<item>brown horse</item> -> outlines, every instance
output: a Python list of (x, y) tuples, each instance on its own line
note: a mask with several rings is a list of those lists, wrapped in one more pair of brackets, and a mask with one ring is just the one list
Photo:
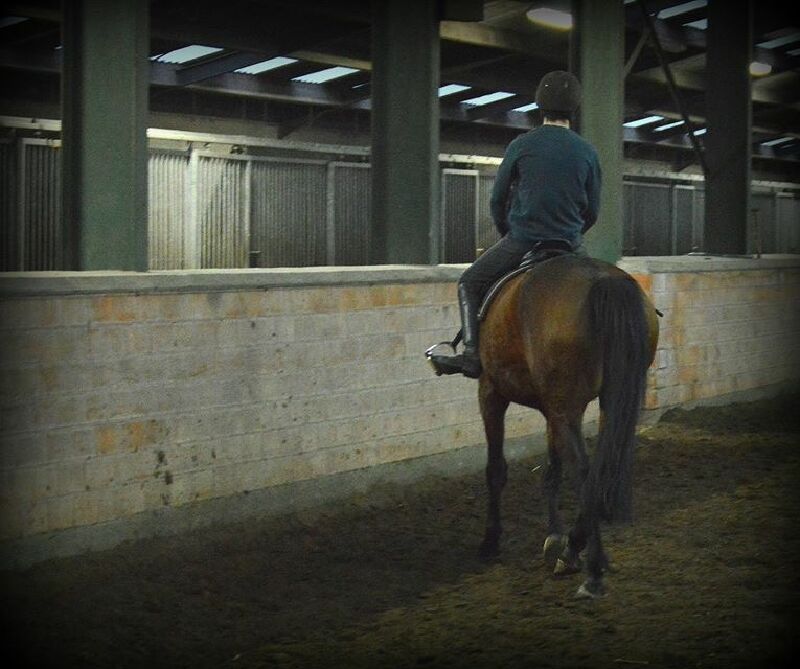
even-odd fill
[[(647, 370), (654, 358), (658, 335), (657, 311), (631, 276), (607, 262), (570, 255), (549, 259), (509, 281), (497, 295), (480, 329), (480, 351), (483, 369), (479, 382), (479, 400), (488, 446), (486, 476), (489, 494), (487, 528), (480, 552), (487, 558), (498, 552), (501, 527), (499, 503), (507, 472), (503, 449), (505, 412), (511, 401), (540, 411), (547, 420), (548, 462), (543, 478), (549, 513), (548, 532), (544, 550), (545, 559), (554, 564), (556, 577), (581, 571), (580, 553), (586, 548), (588, 578), (576, 593), (580, 598), (604, 595), (603, 574), (609, 565), (601, 544), (600, 521), (629, 521), (631, 516), (633, 453), (636, 427), (645, 390)], [(574, 457), (579, 491), (579, 513), (567, 539), (563, 536), (557, 497), (562, 475), (562, 458)], [(599, 396), (601, 418), (596, 451), (590, 462), (582, 433), (582, 418), (589, 402)]]

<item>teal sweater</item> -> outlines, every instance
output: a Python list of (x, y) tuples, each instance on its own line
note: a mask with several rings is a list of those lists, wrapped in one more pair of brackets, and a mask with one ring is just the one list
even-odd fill
[(582, 234), (594, 224), (598, 216), (601, 182), (601, 172), (596, 151), (589, 143), (572, 130), (554, 125), (543, 125), (514, 139), (509, 145), (498, 171), (491, 198), (491, 212), (495, 224), (502, 235), (508, 234), (515, 240), (532, 243), (547, 239), (564, 239), (577, 248), (582, 243)]

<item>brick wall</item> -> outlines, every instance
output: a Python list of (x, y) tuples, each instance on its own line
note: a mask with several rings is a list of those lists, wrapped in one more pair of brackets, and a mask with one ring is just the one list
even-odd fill
[(652, 297), (658, 309), (663, 312), (658, 350), (654, 364), (650, 371), (649, 388), (645, 405), (647, 409), (660, 410), (683, 404), (800, 380), (800, 258), (740, 259), (666, 258), (626, 259), (619, 265), (635, 276)]
[[(184, 273), (149, 279), (154, 285), (136, 285), (146, 279), (131, 276), (133, 292), (93, 293), (109, 283), (99, 276), (70, 277), (71, 286), (61, 288), (56, 278), (26, 284), (29, 295), (5, 296), (0, 304), (2, 427), (0, 462), (2, 476), (0, 540), (106, 522), (161, 507), (173, 507), (383, 463), (429, 455), (483, 441), (474, 380), (435, 377), (422, 354), (431, 343), (451, 338), (459, 323), (453, 282), (459, 271), (440, 270), (437, 279), (412, 280), (426, 273), (409, 269), (406, 280), (342, 285), (312, 285), (347, 276), (347, 272), (308, 273), (310, 285), (280, 286), (297, 273), (260, 273), (266, 284), (257, 288), (242, 284), (242, 275), (228, 274), (230, 289), (192, 287), (192, 277)], [(542, 430), (540, 415), (519, 409), (510, 414), (508, 433), (513, 436)], [(199, 273), (194, 278), (202, 285), (210, 276)]]
[[(458, 323), (454, 286), (462, 267), (289, 270), (9, 275), (0, 276), (0, 507), (0, 544), (77, 528), (95, 527), (156, 512), (333, 474), (440, 453), (484, 442), (473, 380), (435, 377), (422, 356), (427, 345), (451, 337)], [(768, 261), (626, 260), (621, 264), (640, 279), (665, 315), (656, 363), (651, 371), (647, 408), (657, 409), (800, 378), (799, 323), (800, 259)], [(506, 432), (511, 437), (543, 432), (544, 424), (537, 412), (512, 407)]]

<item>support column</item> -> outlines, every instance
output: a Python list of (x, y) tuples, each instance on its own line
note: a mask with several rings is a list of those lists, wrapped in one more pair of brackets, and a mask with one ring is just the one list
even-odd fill
[(710, 0), (708, 4), (708, 17), (706, 69), (706, 112), (708, 129), (705, 135), (706, 157), (708, 168), (705, 199), (704, 251), (717, 254), (743, 254), (747, 252), (747, 234), (750, 198), (751, 170), (751, 128), (752, 124), (750, 66), (752, 50), (753, 10), (751, 1)]
[(372, 179), (372, 236), (371, 263), (390, 263), (425, 264), (438, 262), (438, 248), (440, 209), (439, 144), (439, 26), (436, 0), (387, 0), (373, 3), (372, 30), (372, 140), (371, 157)]
[(624, 157), (623, 144), (624, 98), (624, 6), (622, 2), (597, 2), (593, 0), (573, 0), (573, 28), (570, 58), (570, 66), (581, 81), (583, 93), (577, 128), (581, 135), (596, 147), (599, 157), (603, 179), (598, 221), (585, 237), (585, 244), (590, 256), (616, 263), (622, 253), (624, 216), (623, 201), (623, 167)]
[(148, 3), (137, 0), (73, 0), (63, 3), (64, 61), (62, 81), (64, 216), (67, 268), (84, 270), (147, 270), (147, 157), (146, 130), (149, 66), (147, 57), (149, 49)]

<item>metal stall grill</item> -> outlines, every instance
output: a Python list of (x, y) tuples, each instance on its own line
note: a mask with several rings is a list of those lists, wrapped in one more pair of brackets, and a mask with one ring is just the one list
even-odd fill
[(441, 261), (447, 263), (461, 263), (474, 261), (476, 256), (476, 238), (478, 199), (478, 172), (474, 170), (447, 169), (441, 171), (442, 188)]
[(694, 202), (692, 223), (693, 235), (693, 240), (692, 249), (702, 249), (704, 245), (705, 206), (705, 188), (698, 186), (694, 186)]
[(481, 253), (499, 241), (500, 236), (494, 224), (491, 214), (490, 204), (491, 196), (495, 181), (495, 175), (480, 174), (478, 178), (477, 215), (476, 244), (476, 253)]
[(20, 142), (20, 197), (18, 201), (20, 226), (17, 238), (19, 251), (20, 269), (28, 271), (63, 269), (63, 250), (61, 216), (61, 160), (60, 143), (48, 140), (25, 139)]
[(781, 193), (777, 195), (776, 204), (776, 218), (778, 229), (778, 248), (780, 252), (789, 253), (800, 253), (800, 198), (791, 194)]
[(371, 218), (371, 173), (369, 164), (335, 162), (328, 165), (328, 192), (327, 265), (365, 265), (370, 262)]
[(755, 190), (751, 194), (751, 200), (750, 204), (751, 210), (749, 218), (750, 222), (748, 233), (748, 253), (773, 253), (777, 252), (777, 239), (775, 203), (775, 193)]
[[(347, 146), (340, 153), (322, 152), (327, 158), (232, 155), (215, 149), (189, 150), (161, 146), (149, 149), (148, 204), (149, 268), (156, 269), (263, 267), (292, 267), (370, 264), (371, 184), (369, 164), (345, 158)], [(61, 211), (60, 141), (37, 138), (0, 139), (0, 271), (64, 269)], [(624, 255), (673, 255), (703, 249), (704, 221), (704, 192), (702, 184), (668, 174), (625, 178)], [(445, 168), (441, 172), (440, 262), (470, 262), (499, 238), (491, 218), (489, 204), (495, 176), (488, 171), (479, 171), (461, 157), (449, 157), (449, 165), (464, 164), (464, 169)], [(791, 184), (753, 182), (752, 206), (758, 209), (762, 253), (800, 252), (800, 190)], [(752, 216), (747, 251), (757, 251)], [(320, 155), (319, 146), (307, 149)]]
[(672, 190), (672, 253), (681, 255), (692, 251), (699, 247), (695, 242), (695, 205), (697, 198), (693, 186), (676, 185)]
[(300, 267), (326, 264), (327, 188), (327, 163), (323, 161), (298, 161), (259, 159), (252, 162), (251, 207), (251, 242), (252, 266), (263, 267)]
[(187, 199), (186, 188), (189, 160), (187, 154), (160, 152), (150, 153), (148, 168), (148, 225), (149, 265), (150, 269), (182, 269), (186, 268), (185, 253), (185, 230), (187, 215)]
[(17, 218), (17, 187), (16, 147), (11, 141), (0, 141), (0, 271), (12, 271), (18, 269), (18, 248), (17, 235), (18, 231)]
[(672, 251), (672, 222), (670, 185), (633, 182), (624, 184), (625, 212), (623, 243), (623, 255), (670, 255)]
[(200, 234), (200, 267), (205, 268), (234, 268), (247, 266), (249, 238), (247, 203), (247, 163), (243, 161), (200, 155), (197, 166), (197, 222)]

